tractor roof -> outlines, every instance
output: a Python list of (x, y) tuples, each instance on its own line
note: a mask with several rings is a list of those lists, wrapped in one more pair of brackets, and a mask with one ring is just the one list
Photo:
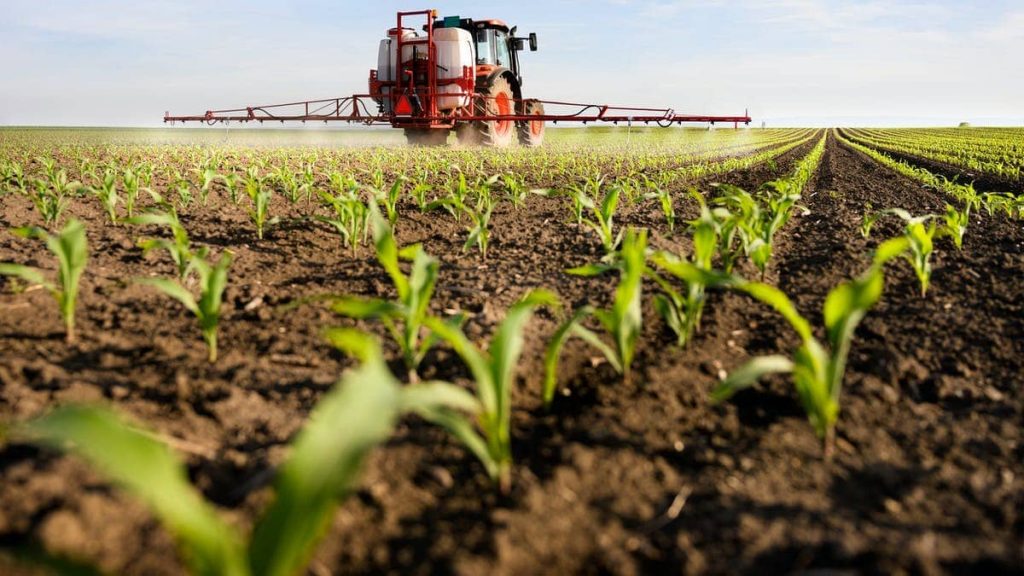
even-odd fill
[(509, 30), (509, 26), (503, 21), (498, 19), (488, 19), (484, 20), (475, 20), (477, 27), (481, 27), (488, 28), (495, 28), (507, 31)]
[(507, 32), (511, 29), (506, 22), (498, 19), (486, 19), (476, 20), (465, 18), (452, 17), (435, 21), (434, 28), (440, 28), (453, 27), (462, 28), (471, 31), (478, 29), (496, 29)]

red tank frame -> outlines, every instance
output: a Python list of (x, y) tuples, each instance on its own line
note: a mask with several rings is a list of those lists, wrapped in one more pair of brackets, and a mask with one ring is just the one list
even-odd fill
[[(485, 97), (474, 92), (476, 80), (472, 68), (464, 67), (462, 78), (439, 80), (436, 73), (437, 57), (434, 41), (434, 22), (437, 16), (436, 9), (397, 13), (396, 29), (411, 28), (404, 25), (407, 18), (426, 17), (426, 36), (404, 41), (400, 32), (396, 37), (396, 52), (399, 56), (407, 46), (427, 46), (427, 58), (403, 62), (398, 58), (394, 82), (378, 80), (376, 70), (370, 72), (369, 93), (337, 98), (209, 111), (202, 115), (180, 116), (164, 115), (164, 123), (202, 122), (208, 124), (236, 122), (341, 122), (367, 124), (389, 124), (396, 128), (422, 128), (453, 129), (457, 124), (474, 121), (563, 122), (655, 123), (663, 127), (685, 123), (729, 123), (750, 125), (750, 115), (735, 116), (682, 115), (671, 109), (602, 105), (530, 99), (548, 106), (568, 109), (561, 113), (546, 113), (542, 115), (475, 115), (472, 100)], [(445, 113), (437, 109), (437, 97), (471, 97), (471, 105)], [(390, 98), (392, 114), (385, 114), (375, 100)], [(426, 68), (426, 84), (415, 84), (416, 68)], [(460, 91), (440, 94), (438, 86), (459, 85)], [(516, 100), (516, 108), (521, 109), (522, 100)]]

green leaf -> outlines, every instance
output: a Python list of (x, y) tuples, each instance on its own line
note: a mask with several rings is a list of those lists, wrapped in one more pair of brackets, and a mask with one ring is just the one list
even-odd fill
[(395, 316), (400, 313), (400, 309), (393, 303), (385, 300), (373, 298), (363, 298), (352, 296), (345, 296), (337, 299), (330, 305), (333, 312), (352, 318), (361, 319), (377, 318), (384, 316)]
[(162, 278), (136, 278), (135, 283), (154, 287), (171, 297), (177, 300), (189, 310), (198, 317), (201, 313), (199, 306), (191, 293), (177, 282)]
[(448, 382), (436, 381), (432, 381), (424, 383), (406, 386), (402, 389), (401, 396), (402, 412), (413, 412), (421, 414), (428, 414), (433, 413), (440, 409), (451, 409), (475, 415), (482, 411), (482, 406), (476, 397), (466, 390)]
[(590, 264), (566, 270), (566, 273), (572, 275), (586, 277), (592, 277), (601, 275), (615, 269), (616, 266), (596, 264)]
[(784, 356), (775, 355), (754, 358), (733, 371), (727, 378), (714, 389), (711, 395), (713, 402), (721, 402), (727, 400), (737, 392), (752, 385), (764, 376), (771, 374), (792, 372), (794, 366), (793, 362)]
[(347, 348), (363, 358), (363, 365), (344, 375), (338, 385), (321, 400), (293, 444), (292, 452), (279, 471), (274, 502), (255, 527), (249, 553), (253, 573), (262, 576), (291, 576), (298, 573), (308, 562), (316, 544), (325, 533), (338, 502), (352, 492), (366, 456), (371, 449), (389, 437), (397, 420), (401, 404), (399, 384), (385, 365), (379, 345), (371, 337), (352, 331), (333, 331), (333, 342)]
[(814, 338), (808, 321), (799, 314), (791, 301), (785, 293), (773, 286), (757, 282), (746, 282), (738, 286), (738, 288), (760, 301), (770, 306), (782, 315), (791, 325), (805, 342)]
[(0, 275), (16, 277), (21, 279), (31, 284), (44, 286), (48, 289), (53, 290), (53, 285), (48, 282), (41, 271), (32, 267), (16, 264), (0, 264)]
[(889, 261), (902, 255), (910, 248), (910, 241), (904, 236), (890, 239), (882, 243), (876, 250), (873, 259), (873, 265), (877, 266), (881, 266)]
[(62, 449), (66, 447), (85, 458), (113, 480), (144, 500), (175, 537), (185, 554), (185, 559), (195, 573), (206, 575), (247, 575), (240, 539), (234, 529), (219, 519), (215, 512), (189, 483), (185, 470), (165, 445), (129, 425), (111, 412), (95, 408), (72, 407), (62, 409), (25, 425), (24, 432), (37, 441)]
[(592, 313), (593, 309), (585, 306), (575, 311), (570, 318), (559, 326), (549, 342), (545, 352), (545, 378), (542, 390), (542, 395), (545, 406), (549, 406), (553, 400), (557, 384), (557, 368), (562, 349), (572, 334), (574, 329), (581, 321)]

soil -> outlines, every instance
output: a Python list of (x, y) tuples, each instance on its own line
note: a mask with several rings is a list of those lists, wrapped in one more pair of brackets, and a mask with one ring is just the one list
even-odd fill
[[(1024, 230), (1021, 223), (975, 215), (961, 251), (939, 240), (929, 294), (923, 298), (913, 273), (903, 261), (889, 267), (884, 298), (859, 327), (849, 358), (834, 458), (828, 462), (787, 378), (774, 378), (716, 406), (707, 397), (719, 376), (753, 355), (791, 351), (797, 338), (775, 313), (743, 296), (711, 293), (700, 334), (680, 350), (645, 297), (645, 326), (633, 377), (626, 383), (579, 341), (570, 342), (560, 366), (560, 394), (550, 413), (540, 406), (543, 348), (557, 324), (556, 314), (541, 312), (530, 326), (513, 403), (514, 468), (512, 493), (499, 496), (474, 458), (441, 430), (410, 416), (389, 443), (372, 454), (356, 493), (341, 505), (309, 571), (319, 574), (740, 573), (1021, 573), (1024, 565), (1024, 393)], [(60, 403), (108, 402), (157, 431), (181, 452), (195, 485), (239, 526), (248, 527), (271, 498), (267, 479), (311, 409), (349, 363), (318, 336), (322, 327), (349, 323), (317, 305), (284, 308), (298, 298), (325, 293), (390, 295), (388, 279), (366, 248), (353, 258), (325, 226), (288, 218), (259, 243), (244, 215), (227, 202), (183, 219), (195, 242), (235, 252), (221, 333), (221, 360), (210, 366), (193, 320), (167, 299), (126, 279), (150, 274), (173, 275), (172, 267), (156, 255), (143, 258), (128, 231), (107, 225), (95, 202), (74, 204), (69, 211), (88, 224), (91, 256), (79, 309), (79, 342), (67, 347), (51, 297), (41, 290), (16, 293), (11, 282), (0, 280), (0, 420), (22, 421)], [(397, 232), (400, 243), (420, 242), (443, 262), (433, 310), (467, 312), (467, 334), (486, 341), (509, 305), (531, 287), (555, 289), (566, 305), (608, 305), (615, 277), (576, 278), (564, 269), (597, 261), (602, 249), (592, 233), (571, 223), (563, 199), (532, 197), (521, 211), (504, 204), (493, 215), (494, 238), (487, 260), (462, 252), (463, 224), (404, 205)], [(126, 574), (178, 574), (182, 571), (171, 539), (141, 505), (112, 487), (78, 459), (16, 443), (0, 447), (0, 546), (34, 544)], [(780, 286), (817, 327), (824, 298), (832, 287), (866, 268), (873, 245), (900, 231), (899, 223), (881, 220), (869, 240), (858, 231), (866, 207), (941, 212), (947, 199), (830, 140), (821, 167), (805, 193), (806, 216), (795, 217), (782, 232), (766, 281)], [(681, 232), (669, 233), (654, 203), (623, 207), (620, 224), (651, 227), (653, 246), (684, 250)], [(810, 149), (809, 143), (770, 165), (731, 174), (720, 180), (750, 188), (787, 172)], [(51, 266), (38, 244), (0, 235), (0, 260)], [(429, 353), (421, 376), (468, 382), (453, 354), (442, 348)], [(5, 196), (2, 226), (36, 221), (25, 199)], [(680, 199), (680, 222), (696, 214), (692, 202)], [(379, 325), (359, 324), (383, 335)]]

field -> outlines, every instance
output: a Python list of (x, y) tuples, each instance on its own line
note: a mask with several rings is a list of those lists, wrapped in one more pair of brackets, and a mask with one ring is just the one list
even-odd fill
[[(0, 129), (0, 264), (0, 282), (0, 572), (26, 575), (44, 564), (94, 566), (112, 574), (175, 574), (236, 555), (255, 531), (244, 573), (370, 574), (787, 573), (821, 569), (870, 573), (1021, 573), (1024, 536), (1024, 130), (551, 130), (544, 149), (481, 150), (406, 148), (390, 132)], [(83, 223), (89, 257), (74, 296), (75, 222)], [(269, 570), (281, 541), (300, 547), (287, 569)], [(394, 267), (395, 249), (419, 244), (417, 260)], [(164, 444), (186, 468), (183, 482), (165, 464)], [(382, 364), (360, 333), (383, 346)], [(70, 264), (59, 274), (57, 244)], [(222, 301), (215, 278), (226, 267)], [(268, 507), (283, 515), (259, 522)]]

